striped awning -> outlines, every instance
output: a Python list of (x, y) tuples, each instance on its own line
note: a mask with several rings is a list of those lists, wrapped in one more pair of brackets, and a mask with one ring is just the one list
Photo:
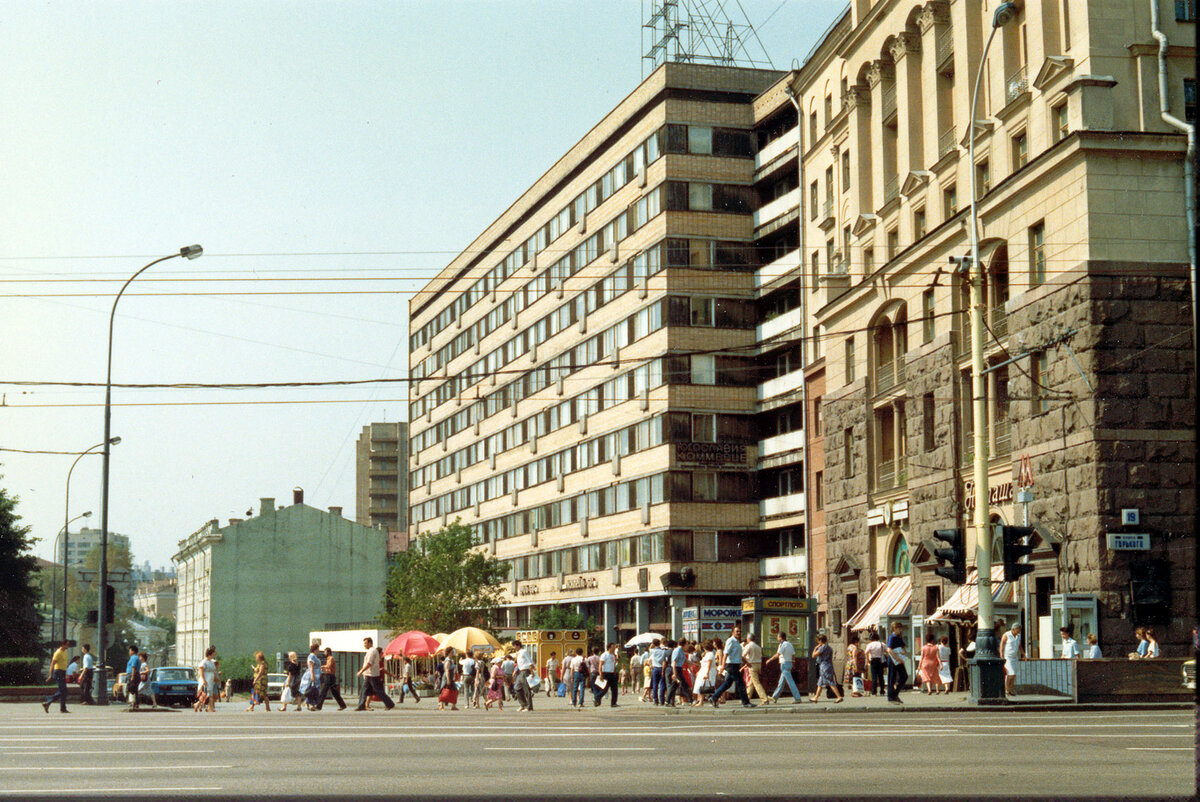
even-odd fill
[[(978, 604), (978, 577), (976, 569), (971, 569), (968, 575), (966, 584), (959, 587), (948, 601), (943, 604), (934, 614), (926, 618), (926, 622), (955, 619), (973, 619), (977, 616)], [(1014, 583), (1005, 582), (1003, 565), (993, 565), (991, 568), (993, 601), (997, 603), (1012, 603), (1016, 601)]]
[(862, 631), (872, 626), (878, 626), (882, 619), (889, 616), (907, 616), (911, 607), (912, 584), (911, 575), (884, 578), (864, 606), (857, 611), (846, 624), (852, 631)]

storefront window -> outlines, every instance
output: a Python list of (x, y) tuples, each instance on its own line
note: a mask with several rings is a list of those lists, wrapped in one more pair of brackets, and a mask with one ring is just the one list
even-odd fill
[(909, 554), (909, 548), (906, 540), (902, 535), (898, 537), (890, 562), (890, 575), (905, 575), (909, 574), (911, 570), (911, 566)]

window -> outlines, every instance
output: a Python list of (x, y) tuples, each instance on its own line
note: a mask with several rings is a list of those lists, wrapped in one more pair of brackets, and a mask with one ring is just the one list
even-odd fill
[(816, 396), (813, 400), (813, 436), (823, 436), (822, 396)]
[(845, 475), (847, 478), (855, 476), (856, 471), (853, 443), (853, 429), (848, 427), (843, 430), (843, 460), (845, 467)]
[(923, 343), (928, 344), (935, 338), (936, 332), (935, 293), (934, 288), (928, 288), (922, 292), (922, 325)]
[(692, 297), (690, 300), (690, 325), (695, 326), (705, 326), (710, 327), (714, 325), (714, 299), (710, 298), (702, 298)]
[(688, 152), (692, 154), (705, 155), (712, 155), (712, 142), (713, 132), (712, 128), (699, 126), (688, 126), (687, 140), (688, 144)]
[(809, 146), (811, 147), (815, 143), (818, 138), (818, 116), (815, 110), (810, 113), (809, 122), (810, 133), (809, 140)]
[(810, 219), (815, 220), (817, 219), (818, 212), (819, 192), (819, 182), (815, 179), (810, 186)]
[(1030, 279), (1031, 286), (1037, 286), (1043, 284), (1046, 278), (1045, 233), (1044, 221), (1029, 227), (1029, 245)]
[(712, 355), (691, 355), (691, 383), (701, 385), (712, 385), (716, 383), (715, 366), (715, 357)]
[(717, 501), (717, 474), (714, 472), (694, 472), (692, 475), (692, 501)]
[(692, 182), (688, 184), (688, 208), (693, 211), (711, 211), (713, 208), (713, 185), (705, 183)]
[(935, 447), (935, 421), (936, 407), (934, 395), (931, 391), (922, 397), (922, 422), (923, 450), (927, 452), (931, 450)]
[(893, 548), (892, 556), (889, 562), (889, 575), (893, 576), (902, 575), (908, 575), (911, 571), (911, 565), (909, 555), (909, 548), (906, 540), (901, 534)]
[(823, 355), (823, 346), (820, 323), (813, 326), (812, 340), (813, 344), (813, 361), (821, 359)]
[(1195, 4), (1194, 0), (1175, 0), (1175, 17), (1177, 22), (1195, 22)]
[(695, 561), (717, 561), (717, 533), (714, 531), (697, 531), (693, 533), (693, 553)]
[(888, 230), (886, 237), (887, 256), (888, 261), (892, 261), (896, 256), (899, 251), (899, 235), (896, 227)]
[[(1189, 78), (1184, 78), (1183, 83), (1184, 111), (1184, 117), (1186, 122), (1194, 124), (1196, 119), (1196, 86), (1195, 79)], [(1194, 14), (1192, 18), (1194, 21)]]
[(1046, 394), (1045, 384), (1048, 379), (1049, 368), (1048, 355), (1046, 351), (1036, 351), (1031, 354), (1030, 376), (1031, 386), (1031, 413), (1036, 414), (1049, 410), (1049, 400)]
[(814, 485), (812, 489), (813, 505), (815, 510), (819, 510), (823, 509), (823, 471), (816, 471), (814, 475)]
[(958, 210), (957, 189), (956, 184), (952, 184), (943, 189), (943, 209), (944, 217), (948, 219), (954, 216)]
[(976, 176), (977, 190), (979, 195), (986, 194), (990, 189), (990, 169), (988, 161), (986, 159), (977, 163), (976, 170)]
[(845, 340), (844, 344), (845, 366), (845, 384), (852, 383), (855, 379), (855, 338), (852, 336)]
[(842, 193), (848, 191), (851, 181), (851, 167), (850, 154), (848, 150), (843, 150), (841, 157), (842, 187)]
[(1021, 132), (1013, 137), (1011, 141), (1013, 170), (1015, 171), (1020, 169), (1026, 165), (1028, 157), (1028, 142), (1026, 132)]
[(1051, 109), (1052, 138), (1054, 142), (1062, 141), (1069, 133), (1068, 103), (1065, 101)]
[(824, 100), (824, 104), (825, 126), (828, 127), (833, 117), (833, 103), (832, 94), (827, 94)]
[(716, 438), (716, 414), (692, 414), (692, 430), (691, 437), (693, 442), (715, 442)]
[(815, 292), (819, 290), (819, 251), (814, 250), (811, 254), (810, 265), (810, 274), (811, 291)]
[(914, 239), (918, 240), (924, 237), (926, 233), (926, 213), (924, 207), (914, 211)]
[(832, 206), (834, 195), (834, 170), (832, 165), (827, 167), (825, 172), (826, 192), (826, 204), (825, 215), (832, 213)]
[(864, 262), (864, 273), (867, 277), (873, 274), (875, 267), (874, 249), (872, 245), (864, 246), (863, 254)]

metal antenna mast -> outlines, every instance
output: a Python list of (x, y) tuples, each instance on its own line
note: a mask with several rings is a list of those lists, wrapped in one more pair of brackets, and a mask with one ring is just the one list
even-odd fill
[[(739, 0), (643, 0), (643, 77), (665, 62), (689, 62), (728, 66), (773, 69), (773, 64)], [(738, 22), (734, 22), (725, 8), (736, 5)]]

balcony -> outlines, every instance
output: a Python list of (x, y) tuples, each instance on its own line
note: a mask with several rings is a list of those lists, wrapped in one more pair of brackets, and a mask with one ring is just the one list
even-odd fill
[(804, 574), (807, 570), (807, 557), (803, 554), (793, 554), (793, 555), (761, 559), (759, 563), (759, 572), (762, 577), (774, 577), (790, 575)]
[(805, 494), (802, 492), (760, 500), (760, 516), (764, 518), (777, 515), (798, 513), (805, 510)]
[(901, 358), (889, 362), (877, 363), (875, 372), (876, 378), (875, 388), (876, 394), (884, 393), (905, 381), (905, 363)]
[(753, 213), (753, 224), (756, 228), (764, 225), (798, 207), (800, 200), (800, 190), (797, 188), (766, 204)]
[(787, 132), (769, 143), (755, 155), (755, 168), (760, 169), (791, 148), (797, 146), (799, 142), (799, 128), (797, 127)]
[(935, 63), (939, 72), (943, 74), (953, 74), (953, 57), (954, 53), (952, 29), (948, 24), (937, 30), (935, 48)]
[(884, 184), (884, 203), (886, 204), (899, 198), (899, 179), (897, 175), (893, 174), (886, 178)]
[(798, 389), (802, 386), (804, 379), (804, 374), (802, 370), (798, 369), (784, 375), (767, 381), (759, 385), (757, 397), (760, 401)]
[(826, 229), (831, 226), (836, 222), (834, 218), (834, 204), (832, 198), (827, 198), (823, 203), (819, 217), (819, 225), (822, 229)]
[(1020, 96), (1028, 91), (1028, 86), (1027, 67), (1022, 66), (1006, 79), (1006, 102), (1011, 103)]
[(894, 82), (884, 84), (881, 95), (881, 119), (886, 122), (892, 117), (896, 115), (897, 110), (896, 87)]
[(989, 317), (990, 319), (989, 324), (991, 331), (997, 339), (1005, 337), (1008, 333), (1007, 318), (1007, 312), (1003, 304), (991, 308)]
[(800, 269), (800, 253), (798, 249), (784, 254), (770, 263), (759, 268), (755, 275), (755, 287), (760, 289), (790, 273), (794, 273)]
[(803, 449), (805, 444), (805, 434), (803, 429), (767, 438), (759, 442), (759, 455), (760, 459), (764, 457), (796, 450)]
[(801, 308), (798, 307), (760, 324), (757, 328), (757, 340), (762, 341), (780, 334), (802, 324)]
[(994, 452), (990, 457), (1008, 457), (1012, 451), (1012, 434), (1011, 425), (1006, 411), (992, 422), (992, 433), (994, 440)]
[(938, 153), (939, 159), (956, 149), (957, 145), (957, 138), (956, 127), (952, 126), (939, 135), (939, 140)]
[(882, 460), (877, 463), (875, 490), (884, 491), (899, 487), (903, 487), (906, 483), (907, 478), (905, 469), (897, 466), (897, 462), (890, 460)]

